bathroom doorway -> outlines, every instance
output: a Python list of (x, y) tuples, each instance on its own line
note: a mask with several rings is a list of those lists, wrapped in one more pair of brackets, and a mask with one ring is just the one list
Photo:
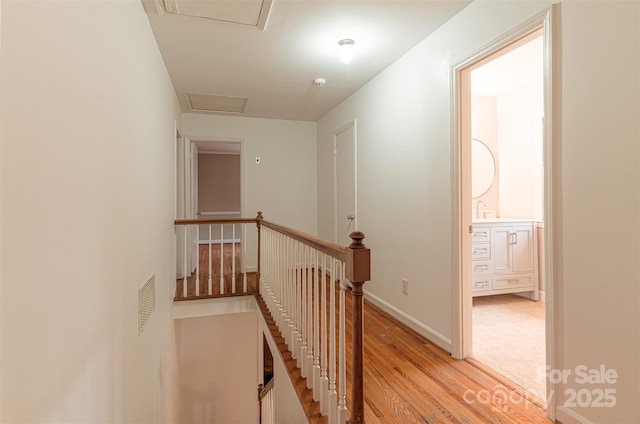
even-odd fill
[(460, 219), (461, 333), (459, 354), (542, 406), (546, 404), (546, 384), (544, 371), (547, 364), (544, 252), (545, 169), (544, 148), (546, 127), (545, 68), (544, 26), (542, 22), (486, 51), (458, 67), (459, 158), (458, 165), (460, 204)]
[(543, 143), (544, 99), (543, 34), (540, 28), (512, 45), (507, 53), (498, 52), (489, 57), (487, 62), (471, 71), (471, 127), (472, 225), (472, 358), (517, 385), (543, 404), (546, 397), (543, 371), (546, 364), (543, 269), (544, 195)]

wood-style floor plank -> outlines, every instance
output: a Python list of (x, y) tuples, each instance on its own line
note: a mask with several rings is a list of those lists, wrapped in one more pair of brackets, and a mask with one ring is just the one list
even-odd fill
[[(365, 344), (364, 355), (365, 419), (368, 424), (423, 423), (501, 423), (508, 424), (549, 423), (544, 410), (469, 363), (451, 358), (450, 355), (366, 300), (365, 294), (364, 330)], [(257, 290), (255, 274), (249, 274), (249, 294), (254, 293), (287, 368), (292, 382), (311, 423), (325, 424), (327, 418), (320, 416), (318, 402), (313, 402), (311, 391), (306, 388), (306, 381), (297, 369), (283, 338)], [(347, 407), (350, 408), (351, 366), (351, 298), (347, 291), (346, 306)], [(233, 252), (231, 245), (224, 245), (225, 296), (230, 292), (231, 263), (230, 259)], [(200, 248), (201, 288), (205, 288), (208, 275), (208, 246), (203, 244)], [(219, 297), (219, 272), (220, 250), (218, 246), (213, 250), (214, 295), (198, 297)], [(195, 276), (188, 278), (188, 298), (182, 297), (182, 280), (178, 280), (178, 300), (195, 299)], [(237, 287), (241, 287), (242, 275), (237, 275)], [(240, 269), (239, 258), (235, 268)], [(239, 256), (239, 244), (235, 253)]]
[[(223, 265), (222, 272), (225, 281), (222, 294), (220, 288), (220, 244), (211, 244), (211, 255), (212, 293), (208, 295), (209, 261), (209, 245), (205, 244), (199, 245), (199, 255), (198, 253), (200, 283), (199, 281), (200, 294), (196, 296), (196, 269), (192, 270), (191, 274), (187, 279), (187, 295), (185, 298), (183, 290), (184, 278), (177, 279), (175, 298), (176, 301), (234, 296), (252, 294), (257, 291), (257, 284), (256, 273), (247, 273), (247, 291), (244, 293), (243, 280), (243, 275), (241, 265), (241, 248), (240, 243), (225, 243), (223, 247)], [(233, 286), (233, 259), (235, 256), (235, 274), (236, 280), (234, 293)]]
[[(365, 300), (364, 332), (365, 336), (365, 421), (369, 424), (416, 423), (502, 423), (506, 424), (549, 423), (544, 410), (467, 362), (454, 359), (447, 353), (372, 304)], [(311, 393), (306, 388), (306, 380), (300, 377), (300, 371), (296, 369), (291, 378), (312, 423), (324, 423), (327, 418), (318, 416), (318, 402), (311, 402)], [(346, 295), (346, 338), (350, 342), (351, 308), (350, 294)], [(347, 341), (347, 405), (350, 406), (350, 343)], [(287, 349), (283, 339), (273, 324), (272, 332), (276, 331), (282, 349)], [(273, 322), (267, 309), (263, 307), (261, 312)], [(288, 368), (295, 367), (295, 361), (291, 360)], [(265, 304), (258, 294), (259, 304)]]

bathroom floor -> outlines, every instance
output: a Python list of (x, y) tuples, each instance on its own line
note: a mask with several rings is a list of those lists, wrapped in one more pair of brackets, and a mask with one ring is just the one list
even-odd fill
[(541, 399), (545, 399), (545, 303), (537, 302), (512, 294), (494, 296), (474, 297), (473, 302), (473, 358), (514, 382)]

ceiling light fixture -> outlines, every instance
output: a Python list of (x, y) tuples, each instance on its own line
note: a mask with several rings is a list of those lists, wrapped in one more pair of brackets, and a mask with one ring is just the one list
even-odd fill
[(354, 49), (355, 41), (352, 39), (343, 39), (338, 42), (339, 48), (339, 55), (342, 62), (346, 64), (350, 63), (353, 58), (354, 54)]

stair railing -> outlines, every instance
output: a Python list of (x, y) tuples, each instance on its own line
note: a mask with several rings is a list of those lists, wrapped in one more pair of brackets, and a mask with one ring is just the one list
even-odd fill
[[(319, 402), (321, 414), (327, 416), (330, 424), (347, 422), (347, 409), (346, 354), (351, 349), (350, 424), (364, 424), (364, 363), (363, 284), (370, 279), (370, 250), (363, 244), (364, 234), (356, 231), (349, 236), (353, 240), (349, 246), (342, 246), (309, 234), (264, 220), (261, 211), (255, 218), (176, 220), (179, 256), (183, 271), (176, 289), (176, 300), (255, 294), (261, 295), (280, 331), (315, 400)], [(258, 287), (254, 289), (248, 281), (247, 262), (247, 224), (255, 224), (257, 228), (257, 269), (255, 277)], [(351, 294), (351, 344), (346, 344), (346, 291)]]
[[(351, 366), (350, 423), (359, 424), (364, 422), (363, 358), (364, 354), (363, 323), (363, 284), (370, 279), (370, 250), (363, 244), (364, 234), (357, 232), (351, 233), (352, 244), (346, 247), (306, 233), (263, 220), (260, 212), (258, 218), (258, 237), (260, 244), (260, 292), (300, 370), (307, 383), (307, 388), (312, 390), (314, 400), (320, 402), (320, 413), (328, 417), (328, 423), (343, 423), (347, 422), (346, 371), (346, 350), (351, 347)], [(350, 347), (345, 344), (345, 291), (350, 291), (352, 303), (352, 339)]]
[(189, 300), (193, 299), (253, 294), (257, 291), (257, 287), (253, 288), (248, 278), (252, 273), (247, 271), (247, 239), (250, 235), (246, 224), (257, 224), (257, 218), (201, 218), (199, 219), (175, 220), (177, 244), (177, 264), (178, 271), (175, 300)]
[(265, 385), (260, 384), (258, 388), (259, 416), (259, 424), (276, 424), (275, 417), (275, 403), (273, 387), (274, 389), (274, 377)]

